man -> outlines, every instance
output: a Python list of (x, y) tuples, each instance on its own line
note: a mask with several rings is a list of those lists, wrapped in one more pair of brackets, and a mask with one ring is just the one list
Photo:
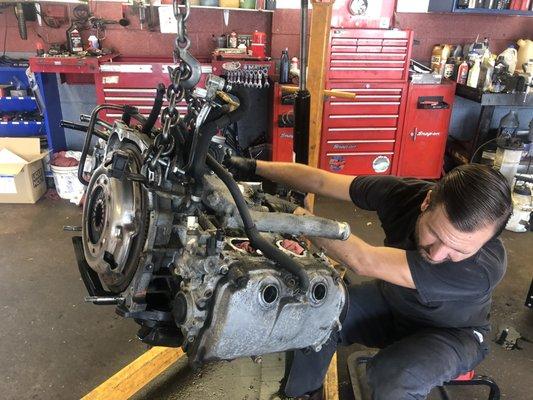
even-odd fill
[[(511, 190), (506, 180), (499, 172), (486, 166), (471, 164), (456, 168), (435, 184), (420, 180), (383, 176), (348, 176), (335, 174), (298, 164), (265, 162), (233, 157), (229, 162), (230, 167), (248, 176), (255, 174), (298, 190), (350, 201), (360, 208), (377, 212), (386, 236), (383, 247), (371, 246), (353, 234), (346, 242), (312, 237), (314, 243), (325, 250), (328, 255), (356, 273), (377, 280), (349, 287), (348, 310), (340, 332), (333, 336), (319, 353), (297, 350), (285, 387), (286, 395), (304, 399), (322, 399), (322, 383), (330, 361), (338, 343), (345, 345), (356, 343), (381, 349), (367, 365), (367, 377), (375, 400), (425, 399), (431, 389), (472, 369), (486, 356), (488, 349), (489, 316), (492, 291), (502, 278), (506, 268), (506, 254), (502, 243), (497, 237), (503, 229), (512, 211)], [(309, 213), (300, 208), (295, 213)]]

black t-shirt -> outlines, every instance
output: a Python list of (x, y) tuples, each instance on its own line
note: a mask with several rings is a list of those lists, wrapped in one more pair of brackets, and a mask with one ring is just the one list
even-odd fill
[(408, 263), (416, 289), (412, 289), (381, 281), (380, 286), (382, 293), (396, 316), (414, 324), (423, 326), (488, 329), (491, 298), (491, 293), (504, 275), (507, 263), (505, 250), (501, 241), (496, 238), (490, 240), (474, 255), (463, 261), (432, 264), (424, 260), (417, 251), (414, 235), (416, 223), (421, 211), (420, 207), (428, 191), (432, 188), (433, 184), (425, 181), (414, 179), (405, 179), (389, 176), (361, 176), (354, 179), (350, 188), (350, 196), (356, 206), (366, 210), (376, 211), (386, 235), (384, 245), (406, 250)]

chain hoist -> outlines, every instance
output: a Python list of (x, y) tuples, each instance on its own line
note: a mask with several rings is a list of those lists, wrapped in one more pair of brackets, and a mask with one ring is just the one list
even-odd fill
[(178, 107), (178, 105), (185, 97), (187, 91), (193, 89), (200, 80), (201, 72), (201, 64), (188, 52), (191, 42), (187, 32), (186, 23), (190, 14), (190, 5), (189, 0), (173, 0), (173, 12), (176, 19), (177, 29), (177, 35), (174, 44), (173, 59), (175, 66), (168, 66), (168, 70), (170, 83), (166, 91), (166, 96), (168, 100), (168, 105), (163, 110), (161, 114), (161, 122), (162, 128), (161, 133), (155, 138), (155, 153), (150, 164), (152, 170), (156, 165), (162, 161), (161, 157), (166, 155), (172, 152), (174, 145), (171, 133), (172, 129), (175, 129), (181, 117)]

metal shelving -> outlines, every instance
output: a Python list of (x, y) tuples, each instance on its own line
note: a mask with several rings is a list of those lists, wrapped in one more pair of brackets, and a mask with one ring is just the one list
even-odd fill
[(505, 16), (528, 16), (533, 17), (533, 10), (523, 10), (501, 9), (473, 8), (458, 8), (457, 6), (458, 0), (429, 0), (428, 12), (439, 12), (459, 14), (471, 14)]
[[(45, 135), (44, 124), (42, 120), (38, 119), (29, 119), (27, 120), (19, 119), (11, 121), (0, 120), (0, 136), (17, 137), (38, 136)], [(21, 113), (37, 111), (38, 109), (35, 97), (29, 96), (6, 96), (0, 98), (0, 111), (3, 113)], [(0, 69), (0, 81), (5, 82), (9, 82), (13, 80), (18, 80), (27, 86), (28, 84), (25, 72), (25, 68), (21, 67), (8, 67), (2, 66)]]

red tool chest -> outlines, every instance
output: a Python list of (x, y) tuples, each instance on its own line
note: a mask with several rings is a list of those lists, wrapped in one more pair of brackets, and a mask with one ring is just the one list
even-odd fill
[(416, 85), (410, 84), (407, 102), (407, 108), (401, 136), (401, 149), (397, 175), (421, 178), (439, 178), (442, 172), (443, 160), (451, 112), (455, 94), (455, 82), (444, 80), (442, 84), (430, 85)]
[[(174, 66), (169, 62), (157, 62), (148, 60), (144, 61), (126, 61), (110, 62), (100, 65), (99, 71), (95, 76), (95, 81), (97, 100), (100, 105), (104, 103), (129, 105), (137, 107), (142, 115), (147, 116), (152, 108), (156, 92), (156, 88), (159, 83), (163, 83), (166, 87), (170, 82), (168, 72), (168, 66)], [(103, 119), (112, 120), (121, 117), (121, 114), (115, 111), (109, 111), (103, 114)], [(211, 65), (202, 65), (202, 80), (211, 70)], [(185, 113), (188, 108), (184, 100), (177, 107), (180, 112)], [(163, 106), (168, 106), (168, 101), (165, 96)]]
[(356, 93), (355, 100), (332, 98), (325, 99), (324, 108), (319, 168), (334, 172), (357, 175), (382, 174), (396, 174), (397, 172), (408, 86), (407, 80), (412, 39), (412, 31), (368, 29), (335, 29), (331, 31), (326, 88)]
[(411, 31), (364, 29), (333, 29), (330, 38), (328, 74), (328, 80), (368, 80), (387, 81), (392, 80), (407, 81), (411, 44)]

